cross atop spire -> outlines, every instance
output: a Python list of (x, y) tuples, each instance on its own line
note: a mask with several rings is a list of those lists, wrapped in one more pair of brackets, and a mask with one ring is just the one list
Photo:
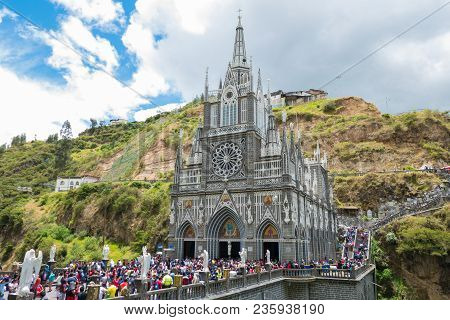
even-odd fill
[(238, 27), (241, 26), (242, 28), (241, 23), (241, 13), (243, 10), (239, 8), (237, 12), (238, 12)]

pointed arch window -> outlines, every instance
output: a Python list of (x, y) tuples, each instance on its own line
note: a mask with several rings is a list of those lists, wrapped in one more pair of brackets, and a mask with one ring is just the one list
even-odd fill
[(241, 123), (246, 123), (247, 121), (248, 116), (247, 103), (247, 99), (245, 98), (243, 99), (241, 99)]
[(210, 125), (212, 128), (216, 128), (218, 124), (218, 110), (217, 105), (212, 105), (210, 109), (211, 122)]
[(232, 125), (237, 124), (238, 120), (238, 109), (237, 90), (231, 86), (226, 87), (222, 96), (221, 111), (221, 126), (228, 126)]

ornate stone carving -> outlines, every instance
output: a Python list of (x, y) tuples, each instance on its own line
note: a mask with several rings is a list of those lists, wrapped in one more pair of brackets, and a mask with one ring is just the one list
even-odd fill
[(201, 199), (200, 198), (200, 203), (198, 209), (198, 224), (201, 225), (203, 224), (204, 210), (203, 200)]
[(172, 203), (170, 210), (169, 222), (172, 226), (175, 222), (175, 205), (173, 200)]
[(247, 220), (248, 224), (252, 224), (253, 222), (253, 218), (251, 209), (252, 205), (250, 197), (249, 196), (247, 202), (246, 206)]
[(283, 206), (283, 211), (285, 215), (284, 221), (287, 225), (290, 221), (290, 208), (287, 196), (286, 194), (284, 199)]

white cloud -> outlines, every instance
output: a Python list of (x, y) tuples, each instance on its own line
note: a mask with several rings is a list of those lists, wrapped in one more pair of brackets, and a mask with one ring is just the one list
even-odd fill
[(74, 133), (78, 133), (87, 127), (82, 121), (91, 118), (103, 119), (106, 112), (116, 115), (122, 118), (126, 118), (129, 112), (143, 102), (131, 91), (122, 87), (118, 82), (101, 72), (97, 72), (72, 75), (66, 87), (58, 88), (49, 84), (18, 76), (6, 68), (0, 67), (0, 85), (2, 89), (0, 127), (0, 138), (2, 142), (10, 141), (11, 137), (24, 131), (30, 139), (36, 134), (39, 139), (44, 139), (51, 133), (59, 132), (60, 124), (67, 119), (71, 122)]
[(134, 117), (136, 121), (144, 121), (148, 118), (156, 115), (163, 112), (168, 112), (181, 108), (186, 105), (186, 101), (181, 103), (172, 103), (150, 109), (141, 110), (136, 112), (135, 111)]
[[(108, 40), (92, 33), (99, 27), (103, 29), (126, 20), (121, 2), (110, 0), (51, 0), (67, 9), (69, 16), (59, 16), (60, 26), (53, 34), (86, 53), (113, 73), (118, 69), (119, 61), (136, 62), (137, 68), (129, 84), (144, 95), (155, 96), (166, 93), (180, 92), (184, 101), (188, 101), (203, 91), (204, 69), (210, 67), (210, 88), (214, 89), (225, 72), (227, 64), (231, 57), (238, 9), (242, 4), (244, 29), (248, 55), (253, 57), (254, 70), (261, 66), (263, 79), (271, 77), (271, 88), (289, 90), (317, 87), (440, 5), (440, 1), (414, 2), (403, 0), (392, 3), (386, 0), (375, 3), (367, 0), (354, 0), (344, 7), (340, 0), (322, 0), (307, 3), (288, 0), (271, 1), (205, 0), (194, 1), (178, 0), (137, 0), (121, 39), (132, 59), (118, 56), (117, 50)], [(41, 36), (45, 43), (51, 47), (52, 53), (47, 63), (63, 73), (67, 86), (53, 87), (40, 81), (18, 76), (5, 63), (0, 69), (0, 119), (0, 141), (6, 141), (23, 130), (31, 137), (37, 132), (41, 138), (59, 129), (51, 123), (69, 119), (77, 132), (85, 128), (80, 119), (101, 118), (108, 114), (124, 118), (145, 102), (105, 74), (87, 67), (77, 55), (53, 39)], [(360, 95), (384, 108), (386, 96), (391, 102), (392, 107), (383, 112), (398, 112), (421, 106), (448, 108), (450, 75), (449, 64), (450, 22), (442, 11), (435, 15), (328, 87), (331, 96)], [(5, 58), (18, 50), (5, 44), (0, 47), (0, 58)], [(141, 110), (136, 113), (135, 118), (142, 121), (157, 110)], [(161, 41), (155, 42), (154, 35), (167, 35)]]
[[(181, 90), (187, 99), (192, 98), (193, 79), (192, 74), (186, 74), (187, 68), (199, 70), (204, 69), (202, 61), (197, 59), (192, 60), (193, 56), (197, 58), (205, 56), (197, 53), (202, 49), (195, 46), (196, 42), (193, 38), (199, 39), (204, 36), (208, 26), (213, 21), (216, 10), (220, 10), (223, 5), (218, 1), (203, 0), (192, 2), (177, 0), (160, 1), (154, 0), (136, 0), (136, 10), (131, 17), (125, 33), (122, 38), (124, 44), (132, 54), (136, 55), (138, 62), (138, 70), (133, 76), (133, 86), (139, 91), (152, 96), (163, 93), (167, 93), (170, 89)], [(154, 34), (165, 34), (169, 38), (161, 40), (157, 45), (152, 38)], [(178, 82), (187, 77), (189, 78), (190, 86), (189, 91)], [(171, 89), (170, 84), (175, 85)], [(208, 35), (205, 39), (213, 36)], [(165, 49), (169, 45), (169, 50)]]
[[(137, 0), (136, 7), (122, 40), (130, 52), (136, 55), (139, 63), (137, 72), (133, 76), (134, 85), (142, 91), (153, 94), (168, 91), (180, 91), (186, 101), (203, 91), (204, 68), (210, 67), (210, 88), (214, 89), (225, 72), (227, 63), (231, 58), (238, 7), (243, 6), (243, 23), (248, 55), (253, 56), (254, 68), (261, 67), (263, 79), (271, 77), (271, 88), (276, 89), (292, 90), (318, 87), (421, 18), (441, 5), (441, 1), (414, 2), (403, 0), (392, 3), (386, 0), (378, 2), (353, 0), (345, 6), (338, 0), (319, 1), (306, 3), (287, 0), (238, 1), (234, 0), (223, 1)], [(439, 39), (450, 27), (450, 22), (441, 11), (368, 60), (326, 88), (332, 96), (358, 95), (384, 108), (386, 96), (395, 102), (395, 106), (384, 112), (398, 112), (421, 106), (426, 98), (430, 107), (448, 108), (449, 95), (445, 84), (450, 82), (450, 75), (447, 71), (448, 51), (448, 40)], [(428, 89), (427, 97), (419, 90), (411, 92), (411, 82), (419, 83)], [(167, 37), (155, 44), (152, 38), (152, 34), (166, 34)], [(389, 53), (399, 48), (400, 61), (393, 63), (395, 56)], [(418, 49), (412, 53), (407, 52)]]
[(88, 22), (93, 23), (99, 26), (104, 26), (109, 27), (116, 21), (123, 24), (124, 20), (123, 18), (124, 12), (123, 8), (120, 3), (113, 0), (50, 0), (56, 4), (61, 5), (67, 9), (70, 13), (79, 17)]
[[(116, 51), (109, 41), (99, 36), (94, 36), (90, 30), (77, 18), (73, 17), (69, 17), (61, 23), (61, 30), (55, 34), (57, 38), (61, 39), (65, 44), (71, 44), (79, 51), (88, 52), (90, 61), (94, 62), (98, 62), (104, 66), (110, 73), (114, 68), (118, 66), (118, 56)], [(57, 68), (60, 68), (65, 65), (70, 65), (74, 59), (79, 61), (80, 57), (76, 58), (76, 53), (70, 50), (54, 52), (50, 60), (50, 64)], [(53, 48), (63, 46), (58, 44), (56, 40), (47, 36), (49, 45)]]
[(2, 23), (3, 19), (3, 18), (7, 17), (14, 18), (16, 17), (16, 14), (12, 12), (5, 7), (4, 7), (0, 9), (0, 23)]

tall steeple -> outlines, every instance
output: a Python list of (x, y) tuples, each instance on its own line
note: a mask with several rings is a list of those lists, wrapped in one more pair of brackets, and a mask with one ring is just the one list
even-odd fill
[(194, 138), (193, 137), (191, 152), (189, 160), (189, 164), (197, 164), (201, 163), (202, 157), (202, 151), (200, 138), (201, 136), (201, 132), (202, 128), (201, 123), (199, 123)]
[(243, 28), (241, 24), (241, 18), (240, 11), (242, 10), (239, 10), (238, 23), (236, 30), (236, 31), (233, 56), (232, 63), (233, 67), (238, 66), (247, 66), (247, 62), (244, 37)]
[(204, 101), (207, 102), (209, 98), (209, 90), (208, 73), (208, 66), (206, 69), (205, 81), (204, 96)]

